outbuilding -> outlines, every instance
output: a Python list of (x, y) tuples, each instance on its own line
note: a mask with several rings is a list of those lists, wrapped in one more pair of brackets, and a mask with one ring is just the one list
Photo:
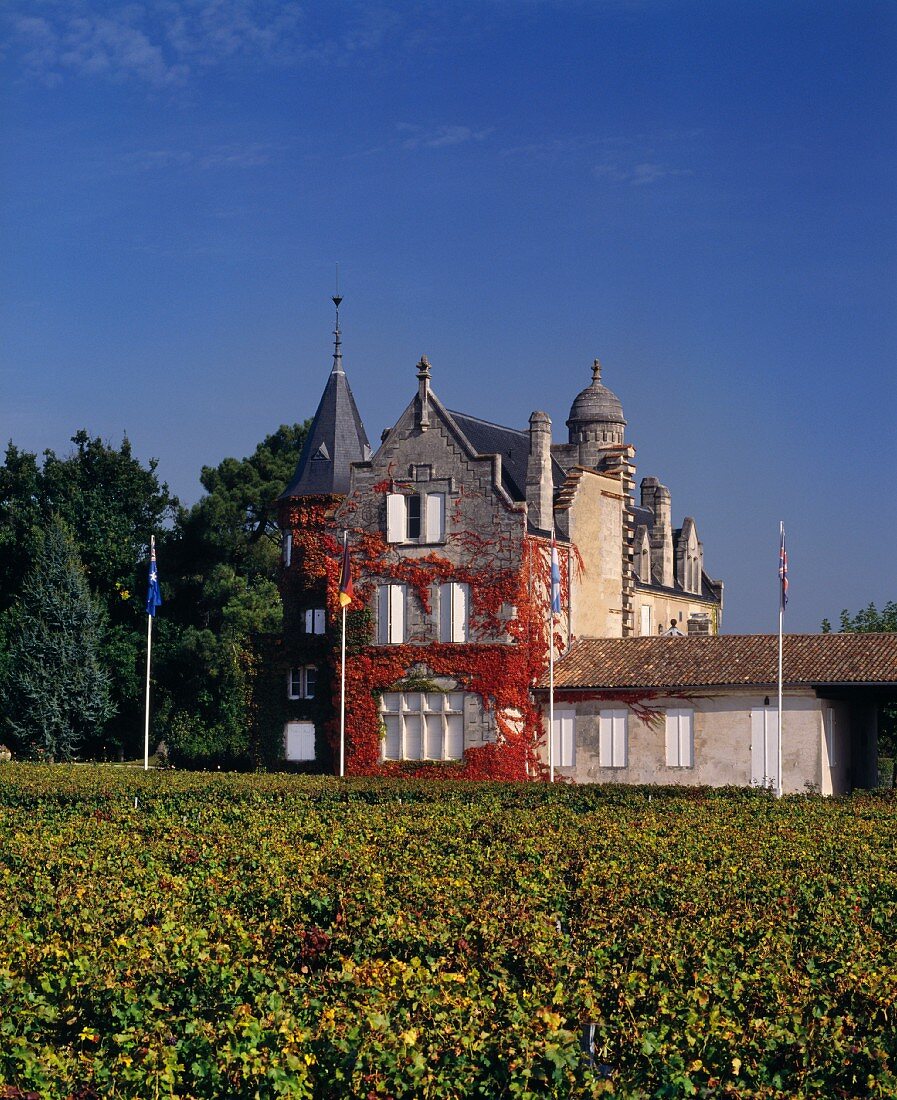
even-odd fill
[[(578, 641), (554, 666), (554, 761), (557, 773), (581, 783), (610, 782), (778, 786), (779, 732), (777, 697), (778, 639), (776, 635), (685, 636), (604, 638)], [(843, 634), (785, 635), (783, 642), (782, 766), (783, 792), (817, 790), (826, 795), (877, 785), (878, 714), (883, 704), (897, 700), (897, 634)], [(548, 730), (549, 684), (546, 673), (535, 687)], [(548, 761), (547, 736), (542, 758)]]

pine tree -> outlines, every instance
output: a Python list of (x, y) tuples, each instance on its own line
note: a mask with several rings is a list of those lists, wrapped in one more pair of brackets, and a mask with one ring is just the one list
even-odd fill
[(25, 756), (59, 760), (72, 760), (82, 740), (89, 739), (115, 712), (110, 693), (110, 677), (98, 659), (105, 627), (105, 613), (91, 595), (73, 537), (63, 521), (55, 516), (40, 537), (33, 566), (24, 582), (19, 600), (10, 613), (4, 692), (5, 722), (13, 750)]

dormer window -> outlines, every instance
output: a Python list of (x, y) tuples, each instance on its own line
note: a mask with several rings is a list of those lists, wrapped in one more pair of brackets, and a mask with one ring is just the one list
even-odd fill
[(387, 495), (386, 542), (393, 544), (407, 543), (418, 544), (431, 544), (443, 542), (445, 538), (445, 493), (434, 492), (414, 493), (391, 493)]

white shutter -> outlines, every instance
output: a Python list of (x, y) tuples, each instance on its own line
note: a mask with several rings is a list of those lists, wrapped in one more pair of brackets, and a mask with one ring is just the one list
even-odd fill
[(389, 596), (390, 586), (385, 584), (378, 587), (377, 625), (378, 629), (377, 636), (378, 644), (388, 644), (390, 640), (389, 625)]
[(307, 609), (304, 613), (304, 625), (305, 633), (310, 634), (314, 632), (314, 613), (312, 609)]
[(640, 612), (641, 617), (640, 628), (640, 632), (641, 636), (650, 636), (651, 632), (651, 605), (641, 605)]
[(468, 638), (468, 613), (469, 591), (468, 585), (454, 583), (452, 587), (452, 642), (466, 642)]
[(287, 722), (285, 732), (285, 758), (290, 761), (313, 761), (315, 757), (315, 728), (313, 723), (307, 722)]
[(555, 765), (561, 767), (570, 767), (575, 766), (575, 710), (555, 710), (554, 717), (553, 751)]
[(627, 710), (601, 710), (599, 717), (599, 767), (626, 767), (628, 762), (627, 727)]
[(292, 535), (291, 531), (287, 531), (283, 533), (282, 541), (283, 557), (283, 565), (287, 567), (291, 566)]
[(405, 541), (406, 510), (405, 495), (390, 492), (387, 496), (387, 523), (386, 542), (391, 543), (399, 543)]
[(439, 638), (441, 642), (452, 642), (452, 583), (444, 583), (439, 586)]
[(751, 709), (751, 785), (778, 787), (778, 709), (763, 707)]
[(668, 767), (693, 767), (693, 722), (694, 714), (693, 710), (685, 708), (670, 708), (666, 713), (666, 761)]
[(326, 630), (326, 614), (324, 609), (315, 609), (313, 621), (314, 628), (313, 632), (316, 634), (324, 634)]
[(404, 719), (405, 740), (404, 747), (404, 759), (413, 760), (423, 759), (422, 731), (422, 715), (418, 712), (405, 712)]
[(614, 724), (613, 737), (613, 767), (626, 767), (628, 763), (627, 724), (627, 711), (615, 711), (613, 719)]
[(397, 714), (385, 714), (384, 719), (386, 734), (383, 743), (383, 758), (391, 760), (401, 759), (401, 717)]
[(445, 535), (445, 493), (427, 493), (426, 498), (426, 521), (425, 539), (427, 543), (443, 542)]
[(405, 585), (388, 585), (389, 594), (388, 635), (388, 642), (394, 644), (402, 644), (405, 639)]

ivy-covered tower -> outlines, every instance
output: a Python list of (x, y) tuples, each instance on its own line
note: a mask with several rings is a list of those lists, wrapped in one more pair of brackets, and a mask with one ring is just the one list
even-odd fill
[(287, 760), (330, 768), (324, 728), (332, 717), (331, 688), (335, 621), (328, 614), (328, 570), (332, 570), (338, 550), (333, 524), (335, 510), (349, 489), (351, 463), (369, 459), (370, 446), (343, 366), (339, 313), (342, 297), (333, 296), (336, 313), (332, 367), (291, 482), (278, 499), (278, 522), (283, 535), (280, 583), (285, 623), (277, 663), (283, 682), (286, 713), (285, 730)]

